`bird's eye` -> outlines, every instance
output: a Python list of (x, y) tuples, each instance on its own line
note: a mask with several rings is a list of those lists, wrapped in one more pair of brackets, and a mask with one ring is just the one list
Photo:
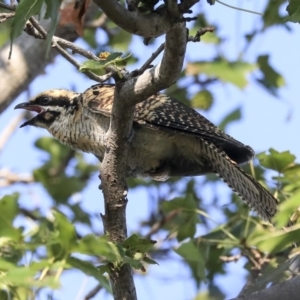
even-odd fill
[(41, 98), (39, 102), (41, 103), (39, 104), (45, 105), (49, 103), (50, 102), (50, 98), (46, 97), (42, 97), (44, 98)]

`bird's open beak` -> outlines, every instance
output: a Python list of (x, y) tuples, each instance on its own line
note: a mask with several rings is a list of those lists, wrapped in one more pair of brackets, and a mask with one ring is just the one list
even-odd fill
[(38, 113), (44, 112), (42, 111), (44, 110), (41, 106), (34, 104), (33, 104), (29, 102), (24, 102), (26, 103), (21, 103), (14, 107), (16, 108), (13, 109), (25, 109), (30, 111), (34, 111)]
[[(21, 103), (14, 107), (16, 108), (13, 109), (25, 109), (29, 111), (33, 111), (38, 113), (39, 114), (43, 112), (44, 110), (43, 108), (35, 104), (33, 104), (29, 102), (24, 102), (26, 103)], [(36, 116), (22, 124), (20, 127), (21, 128), (28, 125), (34, 125), (37, 118), (37, 116)]]

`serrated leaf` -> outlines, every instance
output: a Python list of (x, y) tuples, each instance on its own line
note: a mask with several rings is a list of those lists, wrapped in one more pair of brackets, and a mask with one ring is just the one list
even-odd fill
[(259, 160), (261, 165), (267, 168), (268, 168), (272, 169), (281, 173), (284, 173), (284, 171), (293, 165), (295, 161), (296, 157), (288, 151), (281, 152), (275, 151), (277, 150), (270, 148), (272, 149), (269, 149), (270, 154), (265, 153), (261, 153), (257, 156)]
[(125, 248), (134, 253), (136, 252), (145, 253), (151, 249), (156, 242), (157, 241), (155, 241), (148, 239), (142, 238), (135, 234), (133, 234), (124, 241), (122, 245)]
[(242, 61), (230, 62), (222, 59), (210, 62), (202, 61), (188, 64), (186, 70), (187, 75), (194, 75), (205, 74), (210, 77), (216, 77), (224, 82), (228, 82), (233, 84), (242, 89), (245, 88), (248, 82), (246, 76), (257, 67), (253, 64), (250, 64)]

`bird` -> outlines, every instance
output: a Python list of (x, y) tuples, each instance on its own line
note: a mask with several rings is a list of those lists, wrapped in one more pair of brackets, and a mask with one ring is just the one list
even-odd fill
[[(275, 197), (250, 175), (239, 166), (250, 161), (256, 155), (251, 147), (243, 144), (224, 132), (195, 110), (174, 99), (163, 93), (158, 93), (135, 105), (135, 109), (126, 170), (127, 177), (141, 177), (159, 181), (165, 181), (171, 176), (196, 176), (214, 172), (252, 209), (265, 220), (270, 221), (277, 211), (278, 201)], [(46, 129), (55, 138), (72, 149), (94, 154), (101, 162), (105, 155), (107, 134), (109, 127), (115, 87), (113, 84), (95, 84), (82, 93), (59, 89), (49, 90), (39, 94), (28, 102), (18, 104), (14, 109), (24, 109), (35, 112), (38, 114), (24, 123), (19, 127), (34, 126)]]

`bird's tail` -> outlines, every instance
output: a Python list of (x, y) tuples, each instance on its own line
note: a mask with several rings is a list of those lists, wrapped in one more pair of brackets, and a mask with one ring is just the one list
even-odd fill
[(274, 196), (258, 183), (255, 179), (245, 172), (233, 161), (227, 156), (225, 152), (218, 148), (213, 144), (201, 138), (201, 152), (202, 158), (204, 155), (211, 166), (213, 170), (236, 194), (240, 196), (247, 205), (254, 210), (264, 219), (270, 221), (272, 217), (276, 214), (278, 202), (274, 197)]

